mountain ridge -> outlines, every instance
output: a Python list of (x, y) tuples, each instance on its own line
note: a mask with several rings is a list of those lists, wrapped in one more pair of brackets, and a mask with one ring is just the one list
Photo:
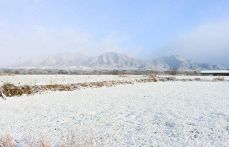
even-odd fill
[(129, 56), (124, 54), (113, 52), (106, 52), (97, 56), (91, 57), (79, 53), (75, 54), (62, 54), (45, 57), (43, 59), (36, 61), (28, 61), (13, 67), (28, 68), (39, 68), (74, 69), (86, 70), (89, 69), (104, 70), (102, 69), (111, 70), (115, 69), (120, 70), (153, 70), (164, 71), (173, 69), (185, 71), (192, 70), (198, 70), (221, 69), (225, 69), (216, 65), (211, 65), (204, 63), (196, 63), (182, 57), (176, 55), (172, 55), (158, 58), (150, 60), (143, 60)]

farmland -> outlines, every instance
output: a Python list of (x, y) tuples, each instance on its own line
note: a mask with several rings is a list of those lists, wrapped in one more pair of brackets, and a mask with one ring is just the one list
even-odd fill
[[(130, 84), (121, 84), (107, 87), (105, 86), (97, 88), (90, 87), (69, 91), (47, 91), (40, 93), (11, 97), (7, 97), (6, 100), (0, 100), (0, 134), (9, 134), (15, 138), (17, 146), (24, 146), (28, 141), (33, 143), (43, 137), (53, 146), (57, 146), (67, 139), (71, 136), (76, 143), (83, 144), (86, 142), (88, 146), (173, 146), (229, 146), (229, 83), (226, 77), (223, 82), (214, 80), (215, 77), (205, 77), (173, 76), (176, 80), (159, 80), (156, 82), (137, 82)], [(1, 86), (5, 83), (11, 83), (17, 86), (28, 85), (62, 84), (109, 81), (134, 81), (148, 77), (143, 75), (135, 76), (107, 76), (103, 75), (97, 76), (74, 76), (54, 75), (50, 76), (46, 75), (20, 75), (16, 76), (1, 76)], [(162, 79), (166, 76), (162, 76), (157, 79)]]

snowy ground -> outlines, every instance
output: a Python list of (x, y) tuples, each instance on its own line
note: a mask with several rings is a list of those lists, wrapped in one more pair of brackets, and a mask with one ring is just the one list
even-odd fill
[(35, 85), (54, 84), (67, 84), (71, 83), (88, 82), (102, 81), (121, 80), (126, 80), (137, 79), (142, 78), (147, 76), (139, 75), (130, 75), (126, 76), (118, 75), (15, 75), (11, 76), (11, 75), (9, 76), (0, 76), (0, 85), (4, 84), (5, 83), (11, 83), (15, 85)]
[[(88, 82), (102, 81), (121, 80), (129, 80), (147, 78), (147, 76), (145, 75), (11, 75), (9, 76), (0, 76), (0, 85), (2, 85), (5, 83), (11, 83), (15, 85), (35, 85), (54, 84), (67, 84), (71, 83)], [(203, 80), (212, 80), (217, 77), (213, 76), (175, 76), (161, 75), (157, 77), (174, 77), (177, 79), (192, 79), (199, 78)], [(229, 77), (225, 77), (224, 76), (225, 80), (229, 80)]]
[(140, 83), (132, 85), (121, 85), (114, 87), (106, 88), (106, 87), (94, 89), (84, 89), (76, 91), (66, 92), (48, 92), (48, 93), (25, 96), (0, 101), (0, 134), (7, 132), (16, 136), (19, 140), (23, 138), (44, 136), (50, 139), (54, 144), (58, 144), (59, 138), (63, 138), (67, 132), (72, 131), (75, 135), (76, 140), (80, 142), (93, 139), (99, 146), (194, 146), (229, 146), (229, 82), (183, 82), (176, 81), (172, 82), (166, 82)]

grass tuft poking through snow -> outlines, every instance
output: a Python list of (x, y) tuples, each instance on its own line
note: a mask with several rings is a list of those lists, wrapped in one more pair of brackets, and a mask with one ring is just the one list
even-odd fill
[(37, 140), (31, 140), (31, 136), (30, 139), (26, 138), (24, 138), (20, 141), (19, 141), (11, 135), (7, 134), (0, 136), (0, 147), (15, 147), (19, 146), (32, 147), (50, 147), (54, 146), (63, 147), (95, 147), (97, 146), (95, 141), (92, 139), (88, 141), (86, 141), (82, 143), (78, 143), (75, 134), (70, 131), (66, 136), (59, 141), (59, 144), (55, 144), (55, 145), (50, 143), (49, 139), (48, 139), (45, 137), (41, 137)]
[(32, 87), (27, 85), (23, 86), (16, 86), (12, 84), (8, 83), (7, 83), (3, 85), (2, 88), (2, 93), (6, 96), (10, 97), (15, 96), (20, 96), (24, 94), (32, 94)]

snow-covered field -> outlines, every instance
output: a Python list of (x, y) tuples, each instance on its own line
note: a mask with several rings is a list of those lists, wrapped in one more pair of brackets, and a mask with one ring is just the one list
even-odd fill
[[(45, 93), (19, 97), (14, 97), (0, 101), (0, 134), (5, 133), (13, 134), (20, 142), (24, 142), (23, 138), (31, 137), (36, 138), (43, 136), (50, 139), (53, 144), (59, 144), (60, 139), (65, 137), (67, 132), (74, 132), (75, 140), (79, 142), (83, 142), (89, 140), (93, 140), (97, 146), (194, 146), (229, 146), (229, 82), (196, 82), (198, 81), (186, 82), (175, 81), (171, 82), (137, 83), (133, 85), (121, 85), (114, 87), (105, 87), (93, 89), (83, 89), (74, 91), (62, 92), (49, 92)], [(40, 84), (50, 82), (56, 83), (59, 82), (72, 83), (81, 81), (82, 82), (90, 80), (111, 80), (130, 77), (108, 76), (83, 76), (58, 76), (57, 80), (54, 76), (20, 76), (13, 79), (1, 77), (1, 83), (8, 82), (30, 84)], [(133, 78), (138, 78), (142, 76), (130, 76)]]
[[(15, 85), (35, 85), (54, 84), (67, 84), (72, 83), (89, 82), (102, 81), (121, 80), (127, 80), (140, 79), (147, 78), (147, 76), (145, 75), (12, 75), (8, 76), (0, 76), (0, 85), (2, 85), (5, 83), (11, 83)], [(177, 79), (192, 79), (199, 78), (203, 80), (212, 80), (217, 77), (211, 76), (175, 76), (161, 75), (158, 77), (174, 77)], [(225, 77), (224, 76), (225, 80), (229, 80), (229, 77)]]
[(35, 85), (54, 84), (67, 84), (71, 83), (90, 82), (102, 81), (119, 80), (126, 80), (137, 79), (142, 78), (147, 76), (139, 75), (130, 75), (126, 76), (118, 75), (14, 75), (12, 76), (0, 76), (0, 85), (1, 85), (5, 83), (11, 83), (15, 85)]

